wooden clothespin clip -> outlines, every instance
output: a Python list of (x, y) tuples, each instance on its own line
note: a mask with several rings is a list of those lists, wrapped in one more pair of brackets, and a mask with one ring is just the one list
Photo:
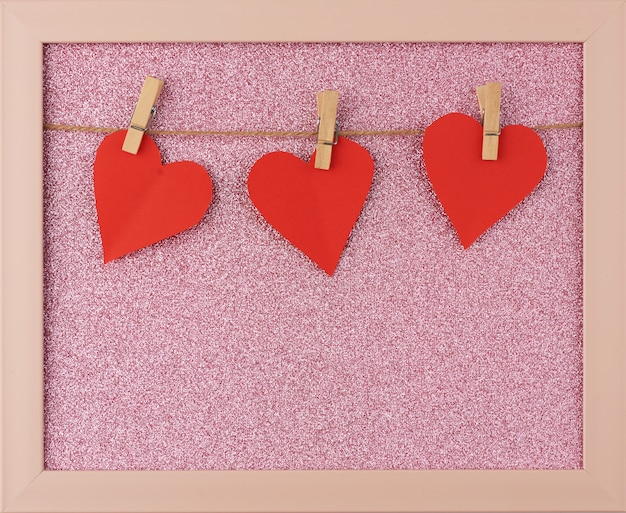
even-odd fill
[(482, 160), (497, 160), (498, 156), (498, 147), (500, 132), (501, 83), (497, 82), (488, 82), (487, 84), (477, 87), (477, 95), (482, 117), (483, 132), (482, 155)]
[(328, 90), (317, 93), (318, 118), (318, 133), (316, 155), (314, 168), (327, 170), (330, 169), (332, 149), (335, 144), (337, 144), (338, 136), (337, 115), (338, 99), (339, 93), (335, 90)]
[(137, 103), (133, 112), (128, 130), (123, 145), (122, 150), (132, 154), (137, 154), (144, 134), (147, 130), (156, 109), (156, 104), (163, 86), (163, 81), (151, 76), (147, 76), (145, 80)]

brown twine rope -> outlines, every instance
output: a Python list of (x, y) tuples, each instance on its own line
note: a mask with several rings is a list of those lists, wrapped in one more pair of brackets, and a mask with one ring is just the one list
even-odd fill
[[(146, 133), (154, 135), (190, 135), (223, 136), (262, 137), (312, 137), (317, 135), (317, 131), (226, 131), (182, 130), (150, 130)], [(338, 135), (345, 136), (399, 136), (424, 135), (424, 129), (407, 129), (405, 130), (340, 130)], [(118, 128), (69, 125), (62, 124), (44, 123), (44, 130), (72, 131), (96, 133), (111, 133), (121, 129)], [(536, 126), (531, 128), (537, 130), (546, 130), (576, 128), (584, 126), (582, 122), (568, 123)]]

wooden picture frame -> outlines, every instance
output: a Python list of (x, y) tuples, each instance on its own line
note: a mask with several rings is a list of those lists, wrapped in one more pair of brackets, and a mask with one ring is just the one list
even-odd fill
[[(626, 510), (624, 301), (625, 125), (626, 6), (624, 0), (437, 0), (318, 0), (314, 2), (275, 0), (0, 0), (1, 52), (0, 106), (2, 119), (0, 136), (2, 305), (1, 507), (4, 512), (61, 512), (338, 511), (622, 511)], [(584, 458), (582, 470), (470, 471), (169, 471), (69, 472), (44, 470), (43, 458), (42, 163), (42, 44), (49, 42), (120, 42), (124, 41), (439, 41), (582, 42), (584, 46)]]

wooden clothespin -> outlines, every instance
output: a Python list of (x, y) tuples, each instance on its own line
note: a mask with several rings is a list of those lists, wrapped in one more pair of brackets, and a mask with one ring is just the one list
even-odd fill
[(500, 132), (501, 85), (499, 82), (488, 82), (487, 84), (477, 87), (477, 93), (479, 105), (482, 116), (483, 133), (482, 154), (482, 160), (497, 160), (498, 156), (498, 147)]
[(332, 149), (337, 142), (338, 133), (337, 124), (338, 91), (334, 90), (328, 90), (317, 93), (317, 97), (318, 115), (319, 119), (316, 155), (314, 168), (327, 170), (330, 169)]
[(156, 109), (156, 103), (163, 87), (164, 81), (151, 76), (147, 76), (144, 82), (139, 98), (132, 115), (130, 123), (123, 145), (122, 150), (132, 154), (137, 154), (144, 134), (147, 129)]

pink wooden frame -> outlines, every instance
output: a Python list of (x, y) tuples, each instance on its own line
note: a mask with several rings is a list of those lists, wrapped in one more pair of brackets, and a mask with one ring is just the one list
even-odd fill
[[(625, 511), (624, 252), (625, 57), (626, 6), (623, 0), (390, 0), (318, 0), (314, 2), (273, 0), (0, 0), (1, 54), (0, 109), (2, 120), (0, 131), (0, 259), (2, 272), (1, 330), (1, 509), (6, 512), (345, 511)], [(584, 173), (584, 469), (567, 471), (355, 471), (61, 472), (43, 470), (42, 246), (42, 44), (48, 42), (104, 42), (108, 41), (571, 41), (584, 43), (585, 58)], [(344, 23), (346, 13), (351, 13), (351, 24)]]

